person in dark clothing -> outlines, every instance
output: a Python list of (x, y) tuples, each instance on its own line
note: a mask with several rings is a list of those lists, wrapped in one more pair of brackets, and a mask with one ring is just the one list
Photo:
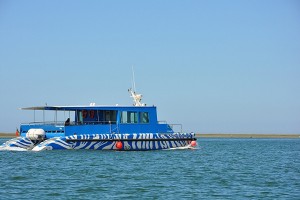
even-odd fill
[(68, 118), (65, 122), (65, 126), (69, 126), (70, 124), (70, 118)]

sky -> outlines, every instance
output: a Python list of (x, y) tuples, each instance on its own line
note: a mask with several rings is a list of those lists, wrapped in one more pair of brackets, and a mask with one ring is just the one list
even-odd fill
[(87, 105), (92, 102), (101, 105), (132, 105), (132, 101), (127, 90), (132, 86), (132, 65), (134, 70), (137, 93), (143, 93), (143, 103), (157, 106), (159, 120), (164, 120), (172, 124), (182, 124), (184, 132), (211, 133), (242, 133), (291, 134), (300, 133), (300, 2), (295, 0), (256, 0), (248, 1), (232, 0), (228, 1), (218, 0), (207, 1), (197, 0), (153, 0), (149, 1), (129, 0), (48, 0), (44, 1), (34, 0), (21, 1), (15, 0), (0, 0), (0, 128), (0, 132), (14, 132), (21, 122), (33, 122), (33, 112), (18, 109), (22, 107), (49, 105)]

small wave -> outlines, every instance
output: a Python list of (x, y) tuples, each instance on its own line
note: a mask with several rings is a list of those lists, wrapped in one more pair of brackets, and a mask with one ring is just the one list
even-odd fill
[(180, 147), (171, 148), (167, 149), (162, 149), (165, 150), (184, 150), (189, 149), (194, 150), (198, 149), (198, 148), (190, 146), (189, 144), (188, 146)]
[(26, 149), (18, 147), (14, 147), (4, 146), (5, 147), (0, 147), (0, 151), (29, 151)]

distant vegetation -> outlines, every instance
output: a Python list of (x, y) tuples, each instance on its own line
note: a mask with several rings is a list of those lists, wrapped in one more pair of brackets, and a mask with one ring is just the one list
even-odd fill
[(15, 133), (0, 133), (0, 138), (11, 138), (16, 137)]
[(197, 133), (196, 136), (202, 138), (299, 138), (300, 140), (300, 134), (201, 134)]

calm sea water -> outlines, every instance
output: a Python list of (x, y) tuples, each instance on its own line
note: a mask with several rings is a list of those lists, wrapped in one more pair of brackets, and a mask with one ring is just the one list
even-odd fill
[[(134, 152), (98, 151), (85, 150), (73, 151), (15, 152), (1, 151), (0, 156), (1, 165), (0, 172), (0, 199), (118, 199), (247, 199), (300, 199), (300, 139), (198, 139), (199, 149), (195, 150), (178, 150)], [(6, 140), (0, 139), (1, 144)]]

